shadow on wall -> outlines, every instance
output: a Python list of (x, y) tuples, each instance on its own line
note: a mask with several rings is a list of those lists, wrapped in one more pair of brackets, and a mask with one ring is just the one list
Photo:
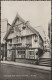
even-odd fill
[(39, 50), (39, 57), (40, 57), (44, 54), (43, 50)]

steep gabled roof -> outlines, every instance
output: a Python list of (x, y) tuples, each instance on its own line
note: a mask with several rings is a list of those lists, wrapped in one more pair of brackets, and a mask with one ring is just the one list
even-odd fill
[[(18, 18), (19, 18), (19, 19), (22, 23), (26, 23), (26, 21), (22, 18), (20, 17), (18, 13), (17, 14), (9, 30), (6, 34), (4, 38), (5, 41), (8, 36), (10, 32), (14, 26), (14, 25), (16, 22)], [(28, 28), (34, 33), (38, 34), (39, 36), (39, 32), (34, 29), (31, 25), (28, 25)]]
[(24, 20), (20, 17), (18, 13), (17, 14), (9, 30), (6, 34), (4, 38), (4, 41), (6, 39), (9, 34), (11, 30), (14, 26), (15, 23), (15, 21), (16, 23), (18, 16), (22, 23), (23, 23), (26, 21)]
[(39, 32), (34, 29), (31, 25), (28, 25), (28, 28), (35, 34), (39, 35)]

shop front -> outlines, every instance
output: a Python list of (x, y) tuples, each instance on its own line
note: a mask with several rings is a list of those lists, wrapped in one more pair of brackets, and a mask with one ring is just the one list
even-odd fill
[(15, 50), (10, 49), (8, 50), (7, 51), (7, 60), (11, 61), (15, 61), (16, 54), (16, 50), (14, 49)]
[(25, 58), (26, 55), (25, 50), (17, 50), (17, 53), (16, 58)]
[(20, 49), (16, 49), (8, 50), (8, 54), (7, 52), (8, 58), (7, 56), (8, 60), (12, 61), (23, 62), (28, 62), (26, 63), (30, 62), (31, 63), (32, 62), (33, 63), (38, 60), (39, 60), (40, 56), (42, 53), (40, 49), (36, 48), (28, 48), (22, 49), (24, 48), (18, 48)]

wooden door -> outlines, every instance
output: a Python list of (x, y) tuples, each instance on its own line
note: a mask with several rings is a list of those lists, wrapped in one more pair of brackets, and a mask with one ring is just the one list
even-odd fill
[(16, 50), (12, 50), (11, 60), (14, 61), (15, 61), (16, 55)]

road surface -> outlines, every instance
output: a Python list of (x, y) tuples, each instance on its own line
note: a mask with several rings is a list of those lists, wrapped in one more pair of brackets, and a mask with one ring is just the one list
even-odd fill
[(2, 62), (1, 66), (1, 70), (2, 76), (1, 74), (2, 80), (51, 80), (51, 76), (50, 72), (47, 72), (34, 69), (25, 67), (18, 66), (6, 64), (4, 64)]

